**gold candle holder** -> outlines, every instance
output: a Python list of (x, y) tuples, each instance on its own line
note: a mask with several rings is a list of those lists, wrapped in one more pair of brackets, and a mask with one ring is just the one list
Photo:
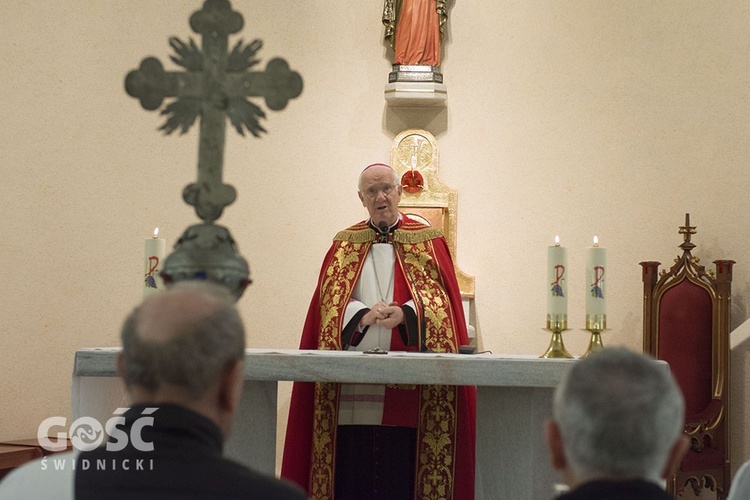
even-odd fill
[(586, 330), (591, 332), (591, 336), (589, 345), (586, 351), (581, 357), (582, 359), (587, 357), (591, 354), (603, 350), (604, 348), (601, 338), (601, 333), (606, 330), (606, 314), (599, 315), (586, 315)]
[(547, 330), (552, 332), (552, 337), (546, 352), (539, 358), (574, 358), (565, 348), (562, 337), (562, 332), (568, 329), (567, 326), (567, 314), (554, 314), (556, 315), (547, 314)]

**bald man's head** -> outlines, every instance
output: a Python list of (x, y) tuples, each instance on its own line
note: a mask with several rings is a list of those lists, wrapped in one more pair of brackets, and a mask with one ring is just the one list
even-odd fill
[(244, 358), (245, 338), (243, 325), (234, 304), (234, 299), (226, 288), (207, 282), (184, 282), (148, 299), (131, 313), (125, 321), (121, 335), (123, 347), (121, 369), (124, 382), (130, 391), (136, 388), (150, 392), (172, 390), (183, 393), (190, 399), (199, 399), (217, 381), (220, 374), (230, 363)]
[(196, 324), (228, 305), (222, 296), (223, 288), (208, 288), (212, 286), (199, 282), (195, 283), (187, 282), (169, 289), (164, 293), (157, 295), (146, 301), (139, 307), (136, 320), (136, 330), (138, 337), (142, 340), (157, 343), (165, 343), (181, 335), (185, 334)]

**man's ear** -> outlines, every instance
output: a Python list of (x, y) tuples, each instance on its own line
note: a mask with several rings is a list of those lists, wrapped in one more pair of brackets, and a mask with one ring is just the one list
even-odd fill
[(361, 191), (358, 191), (358, 196), (364, 208), (366, 206), (363, 194), (362, 195)]
[(670, 450), (665, 467), (662, 473), (662, 478), (667, 479), (671, 477), (675, 473), (676, 473), (683, 459), (690, 447), (690, 440), (683, 432)]
[(221, 376), (219, 390), (219, 402), (221, 409), (227, 412), (236, 412), (240, 402), (244, 380), (244, 360), (236, 359), (227, 364)]
[(545, 422), (545, 434), (548, 447), (550, 452), (551, 462), (554, 468), (558, 470), (562, 470), (566, 468), (567, 464), (565, 457), (560, 429), (557, 423), (554, 420), (550, 419)]

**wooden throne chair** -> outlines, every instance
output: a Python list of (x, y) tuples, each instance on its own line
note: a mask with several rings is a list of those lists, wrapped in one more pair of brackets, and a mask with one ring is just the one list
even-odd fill
[(396, 171), (401, 181), (403, 190), (399, 207), (404, 214), (441, 230), (445, 237), (453, 260), (467, 323), (469, 336), (473, 347), (478, 347), (476, 313), (474, 301), (475, 295), (475, 278), (460, 270), (456, 262), (457, 202), (457, 192), (441, 182), (438, 173), (438, 145), (433, 135), (422, 129), (409, 129), (398, 134), (392, 142), (391, 155), (391, 165)]
[[(659, 262), (641, 262), (644, 288), (643, 350), (656, 358), (667, 362), (683, 393), (686, 405), (684, 431), (691, 441), (691, 448), (683, 460), (677, 473), (667, 481), (667, 491), (675, 498), (710, 498), (725, 499), (730, 482), (730, 370), (730, 351), (729, 340), (732, 268), (734, 260), (714, 260), (715, 270), (706, 271), (692, 252), (696, 245), (690, 239), (696, 232), (687, 213), (685, 223), (678, 232), (683, 235), (682, 255), (677, 257), (673, 266), (658, 273)], [(686, 488), (693, 488), (689, 496)]]

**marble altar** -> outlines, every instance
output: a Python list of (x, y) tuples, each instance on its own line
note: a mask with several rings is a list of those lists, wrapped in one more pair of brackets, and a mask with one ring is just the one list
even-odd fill
[[(540, 359), (535, 356), (482, 354), (467, 355), (455, 354), (390, 352), (381, 355), (335, 351), (317, 351), (246, 349), (245, 384), (241, 407), (233, 435), (226, 447), (226, 454), (258, 470), (275, 474), (278, 381), (327, 381), (342, 382), (477, 385), (477, 446), (476, 499), (504, 498), (525, 499), (552, 498), (554, 484), (561, 480), (551, 467), (544, 440), (543, 423), (550, 415), (553, 390), (564, 373), (576, 361), (567, 359)], [(116, 374), (115, 359), (120, 348), (93, 348), (76, 351), (71, 395), (73, 417), (90, 416), (106, 422), (116, 407), (127, 405), (122, 386)]]

